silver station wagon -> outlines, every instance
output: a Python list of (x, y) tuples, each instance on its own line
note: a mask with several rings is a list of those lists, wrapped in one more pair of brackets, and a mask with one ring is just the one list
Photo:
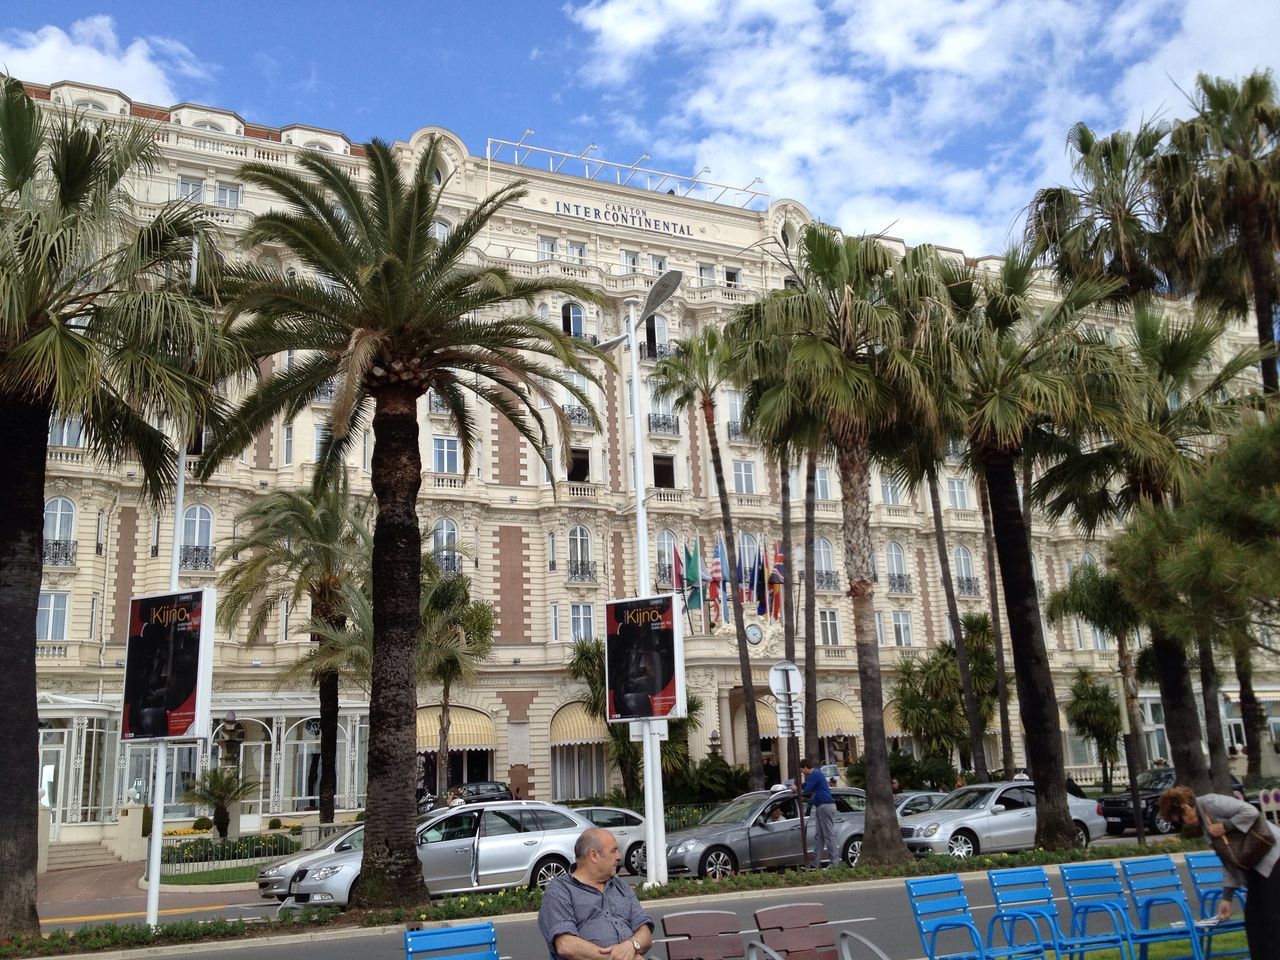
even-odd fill
[[(537, 801), (508, 801), (466, 805), (441, 810), (418, 826), (416, 834), (417, 852), (427, 889), (433, 896), (526, 885), (543, 886), (569, 870), (574, 860), (573, 846), (581, 833), (593, 825), (588, 820), (565, 808)], [(353, 849), (318, 860), (298, 869), (289, 880), (288, 896), (296, 903), (346, 907), (358, 886), (363, 852)]]

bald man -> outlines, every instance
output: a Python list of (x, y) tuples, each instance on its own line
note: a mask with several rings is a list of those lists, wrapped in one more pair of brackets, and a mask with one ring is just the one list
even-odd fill
[(545, 889), (539, 915), (539, 928), (547, 943), (551, 960), (638, 960), (651, 947), (654, 921), (642, 908), (632, 888), (617, 876), (622, 857), (616, 839), (607, 829), (591, 828), (582, 833), (575, 845), (576, 864), (572, 873), (552, 881)]

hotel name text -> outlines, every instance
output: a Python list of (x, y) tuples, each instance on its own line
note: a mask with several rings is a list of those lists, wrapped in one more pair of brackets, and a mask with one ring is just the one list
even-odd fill
[(599, 206), (587, 205), (559, 200), (555, 201), (555, 214), (595, 222), (620, 225), (680, 237), (692, 237), (692, 226), (686, 223), (654, 217), (644, 208), (615, 203), (605, 203)]

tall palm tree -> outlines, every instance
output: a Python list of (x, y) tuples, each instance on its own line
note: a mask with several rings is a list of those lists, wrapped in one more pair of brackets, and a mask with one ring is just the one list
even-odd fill
[[(672, 355), (658, 361), (651, 382), (656, 399), (671, 399), (674, 410), (699, 410), (707, 433), (720, 508), (728, 574), (727, 580), (732, 581), (739, 566), (731, 510), (716, 422), (716, 393), (728, 379), (730, 367), (726, 348), (716, 327), (707, 326), (689, 338), (675, 342)], [(756, 699), (743, 607), (739, 585), (732, 582), (730, 590), (738, 645), (739, 663), (743, 692), (749, 765), (753, 790), (764, 787), (763, 767)]]
[(495, 315), (547, 293), (598, 299), (578, 283), (545, 277), (516, 278), (503, 268), (476, 262), (470, 248), (494, 217), (526, 194), (521, 180), (494, 191), (441, 238), (436, 221), (441, 195), (447, 186), (439, 139), (432, 138), (413, 161), (379, 140), (366, 145), (368, 183), (359, 182), (339, 161), (312, 150), (298, 155), (299, 171), (253, 162), (242, 167), (241, 179), (278, 199), (281, 208), (255, 216), (244, 243), (277, 245), (308, 271), (299, 277), (249, 265), (229, 270), (230, 309), (242, 338), (257, 357), (295, 349), (304, 357), (290, 368), (274, 370), (249, 391), (206, 455), (203, 471), (240, 449), (279, 415), (292, 419), (330, 378), (337, 378), (330, 424), (332, 439), (321, 452), (320, 476), (336, 471), (358, 432), (352, 426), (372, 414), (371, 484), (377, 504), (372, 561), (372, 599), (375, 629), (370, 715), (366, 836), (359, 902), (367, 906), (419, 902), (424, 892), (413, 839), (415, 731), (414, 659), (420, 594), (421, 537), (415, 508), (422, 475), (417, 403), (430, 389), (448, 409), (462, 449), (464, 472), (481, 437), (480, 405), (489, 405), (540, 452), (548, 440), (536, 397), (548, 402), (567, 439), (564, 414), (551, 392), (556, 384), (596, 414), (572, 373), (596, 380), (584, 357), (598, 352), (527, 313)]
[[(1014, 775), (1014, 755), (1004, 648), (999, 612), (998, 569), (990, 502), (983, 473), (977, 470), (975, 483), (983, 527), (983, 545), (984, 567), (988, 583), (989, 614), (966, 614), (962, 618), (967, 633), (977, 629), (990, 635), (995, 655), (999, 680), (999, 701), (1001, 752), (1001, 766), (1005, 777)], [(985, 617), (985, 625), (976, 620), (969, 621), (970, 617)]]
[(1164, 123), (1143, 122), (1135, 132), (1120, 130), (1100, 139), (1083, 121), (1070, 127), (1066, 141), (1072, 156), (1074, 185), (1039, 189), (1030, 206), (1026, 228), (1028, 244), (1042, 250), (1061, 283), (1068, 284), (1079, 278), (1113, 278), (1120, 282), (1112, 296), (1123, 301), (1147, 297), (1156, 290), (1168, 288), (1168, 241), (1162, 230), (1158, 198), (1148, 174), (1168, 130)]
[[(247, 635), (251, 643), (259, 639), (272, 613), (287, 606), (296, 609), (304, 598), (310, 601), (312, 619), (343, 629), (341, 594), (343, 582), (360, 579), (360, 564), (368, 559), (370, 535), (361, 510), (351, 501), (347, 474), (343, 470), (331, 484), (305, 492), (279, 490), (256, 500), (238, 514), (235, 522), (249, 532), (231, 543), (233, 561), (219, 576), (220, 598), (218, 617), (220, 627), (230, 634), (247, 612), (252, 610)], [(319, 812), (320, 822), (333, 823), (337, 776), (337, 736), (339, 705), (339, 672), (328, 668), (312, 677), (319, 694), (320, 745)], [(313, 632), (311, 642), (323, 644), (325, 638)]]
[(1080, 738), (1094, 741), (1102, 771), (1104, 793), (1110, 791), (1113, 764), (1119, 759), (1117, 744), (1121, 731), (1120, 710), (1110, 686), (1097, 680), (1088, 668), (1080, 668), (1072, 682), (1065, 712), (1073, 732)]
[(1270, 70), (1254, 72), (1239, 82), (1200, 74), (1190, 101), (1196, 114), (1172, 127), (1169, 150), (1155, 162), (1153, 175), (1162, 200), (1175, 253), (1189, 266), (1200, 300), (1221, 299), (1243, 311), (1252, 300), (1260, 346), (1269, 350), (1259, 359), (1265, 393), (1280, 390), (1274, 353), (1277, 286), (1275, 259), (1280, 246), (1280, 104)]
[[(1051, 517), (1070, 513), (1087, 535), (1105, 522), (1124, 517), (1140, 501), (1163, 509), (1180, 500), (1219, 436), (1238, 421), (1240, 379), (1258, 360), (1259, 348), (1244, 349), (1217, 361), (1227, 332), (1222, 318), (1201, 308), (1190, 320), (1175, 324), (1154, 306), (1136, 307), (1125, 352), (1118, 360), (1143, 387), (1125, 394), (1115, 412), (1122, 428), (1102, 433), (1086, 422), (1079, 431), (1061, 431), (1054, 439), (1058, 460), (1044, 471), (1032, 489), (1032, 498), (1043, 501)], [(1172, 758), (1184, 782), (1200, 790), (1210, 786), (1201, 748), (1201, 733), (1183, 644), (1155, 621), (1151, 627)]]
[(0, 676), (4, 736), (0, 738), (0, 857), (7, 866), (0, 878), (0, 938), (39, 932), (36, 904), (36, 795), (31, 786), (38, 778), (35, 646), (32, 642), (40, 589), (46, 460), (50, 417), (78, 419), (91, 456), (104, 463), (136, 458), (146, 492), (158, 503), (176, 478), (175, 444), (153, 423), (165, 416), (192, 423), (216, 402), (207, 384), (214, 371), (238, 362), (205, 307), (200, 291), (189, 291), (193, 238), (200, 237), (200, 269), (214, 265), (213, 233), (200, 208), (181, 201), (150, 209), (140, 223), (129, 185), (131, 176), (158, 167), (154, 128), (123, 119), (99, 122), (70, 110), (43, 109), (26, 95), (20, 81), (0, 75), (0, 447), (10, 459), (7, 506), (0, 514), (0, 640), (5, 667)]

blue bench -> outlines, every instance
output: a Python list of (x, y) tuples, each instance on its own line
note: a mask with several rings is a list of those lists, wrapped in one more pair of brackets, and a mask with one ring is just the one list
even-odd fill
[[(1128, 943), (1123, 929), (1113, 921), (1109, 930), (1092, 934), (1088, 932), (1088, 921), (1091, 911), (1089, 907), (1073, 913), (1069, 924), (1064, 930), (1047, 872), (1040, 866), (989, 871), (988, 878), (997, 911), (1004, 913), (1014, 912), (1034, 917), (1044, 928), (1044, 938), (1060, 958), (1070, 954), (1074, 960), (1088, 951), (1116, 950), (1123, 959), (1128, 957)], [(1103, 916), (1111, 919), (1111, 914), (1103, 912)]]
[(406, 929), (404, 936), (406, 960), (499, 960), (495, 928), (492, 923), (480, 923), (460, 926), (425, 929)]
[[(1028, 960), (1044, 957), (1046, 945), (1042, 938), (1034, 916), (1018, 911), (997, 911), (990, 921), (985, 942), (972, 916), (962, 882), (956, 874), (906, 880), (906, 887), (913, 915), (926, 956), (931, 960)], [(939, 939), (945, 934), (952, 934), (951, 940), (960, 940), (959, 949), (949, 948), (945, 953), (940, 947)], [(1020, 924), (1027, 929), (1027, 941), (1019, 942), (1016, 935)], [(1003, 933), (1005, 941), (1002, 945), (996, 942), (996, 931)]]

